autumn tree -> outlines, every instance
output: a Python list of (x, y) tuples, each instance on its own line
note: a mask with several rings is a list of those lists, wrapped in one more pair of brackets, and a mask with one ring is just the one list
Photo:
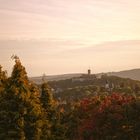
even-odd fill
[(5, 88), (7, 80), (7, 75), (6, 71), (4, 71), (2, 70), (2, 66), (0, 64), (0, 95), (2, 93)]
[(83, 114), (81, 120), (80, 118), (81, 122), (79, 130), (79, 139), (82, 140), (103, 140), (105, 139), (110, 140), (114, 139), (119, 140), (126, 140), (124, 139), (131, 140), (136, 140), (140, 138), (139, 131), (140, 126), (139, 119), (139, 115), (140, 103), (139, 99), (135, 99), (133, 96), (123, 95), (115, 93), (111, 95), (105, 96), (101, 99), (100, 97), (99, 105), (97, 101), (99, 99), (93, 100), (89, 99), (81, 101), (81, 112), (83, 109)]
[(61, 113), (58, 109), (57, 106), (53, 97), (53, 94), (50, 87), (43, 77), (43, 84), (41, 86), (41, 99), (40, 97), (42, 105), (45, 110), (46, 114), (46, 119), (49, 120), (51, 127), (50, 126), (51, 134), (49, 140), (60, 140), (64, 139), (66, 140), (64, 130), (65, 132), (64, 127), (61, 123)]
[(36, 92), (38, 92), (35, 87), (31, 84), (29, 80), (25, 69), (22, 65), (18, 57), (15, 56), (14, 59), (15, 59), (15, 63), (11, 76), (8, 80), (8, 83), (5, 90), (5, 94), (3, 96), (1, 100), (0, 107), (0, 127), (0, 139), (6, 139), (23, 140), (28, 139), (32, 140), (37, 140), (41, 139), (42, 135), (42, 128), (44, 124), (43, 115), (43, 110), (40, 104), (40, 100), (39, 100)]
[[(50, 131), (52, 128), (54, 124), (55, 119), (56, 121), (56, 114), (55, 109), (54, 102), (52, 94), (51, 89), (47, 83), (48, 82), (46, 82), (43, 80), (44, 83), (41, 85), (41, 93), (40, 100), (42, 104), (43, 109), (44, 107), (45, 113), (45, 119), (49, 121), (50, 123)], [(50, 132), (49, 140), (50, 139), (52, 139), (53, 135), (51, 130)], [(47, 128), (45, 128), (43, 132), (44, 133), (46, 133)], [(44, 76), (43, 79), (45, 78)]]
[(47, 111), (45, 112), (49, 112), (47, 114), (50, 121), (52, 118), (52, 113), (54, 112), (54, 108), (55, 106), (53, 96), (51, 90), (51, 89), (47, 83), (46, 82), (42, 84), (41, 89), (41, 101), (43, 108)]

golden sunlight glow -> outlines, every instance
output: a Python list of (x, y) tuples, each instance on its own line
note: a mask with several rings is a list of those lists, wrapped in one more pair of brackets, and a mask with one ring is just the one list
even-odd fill
[[(140, 9), (140, 0), (67, 0), (23, 0), (25, 1), (17, 0), (6, 0), (2, 1), (0, 0), (0, 20), (0, 42), (1, 56), (0, 61), (5, 67), (9, 69), (9, 62), (5, 62), (5, 59), (9, 59), (13, 52), (21, 57), (25, 63), (30, 74), (31, 74), (29, 62), (32, 62), (32, 67), (37, 70), (32, 75), (38, 75), (46, 71), (50, 74), (73, 72), (83, 72), (89, 65), (93, 65), (95, 72), (126, 69), (133, 67), (139, 67), (139, 62), (137, 61), (140, 57), (140, 52), (139, 48), (140, 42), (140, 15), (139, 17)], [(36, 56), (37, 60), (33, 60)], [(80, 63), (79, 63), (82, 59), (84, 60)], [(113, 64), (115, 60), (117, 63)], [(122, 55), (126, 53), (126, 56)]]

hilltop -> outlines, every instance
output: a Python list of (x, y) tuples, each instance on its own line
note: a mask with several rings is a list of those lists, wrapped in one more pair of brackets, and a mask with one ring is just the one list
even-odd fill
[[(117, 72), (100, 73), (95, 74), (98, 76), (105, 74), (109, 75), (109, 76), (113, 75), (111, 76), (117, 76), (123, 78), (129, 78), (135, 80), (139, 80), (140, 82), (140, 69), (131, 69), (133, 70), (128, 70)], [(54, 75), (46, 76), (46, 80), (49, 81), (57, 81), (61, 80), (70, 79), (74, 77), (79, 77), (83, 74), (81, 73), (72, 73), (74, 74), (70, 74)], [(35, 82), (35, 83), (40, 84), (42, 81), (42, 76), (37, 76), (39, 77), (32, 77), (29, 79)]]
[(139, 80), (140, 82), (140, 69), (131, 69), (133, 70), (128, 70), (117, 72), (109, 72), (108, 75), (112, 75), (124, 78), (129, 78), (135, 80)]

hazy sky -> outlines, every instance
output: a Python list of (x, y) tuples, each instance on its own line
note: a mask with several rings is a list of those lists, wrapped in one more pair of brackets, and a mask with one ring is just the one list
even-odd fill
[(12, 68), (13, 63), (10, 58), (12, 54), (17, 54), (21, 59), (24, 66), (25, 64), (29, 76), (37, 76), (44, 73), (49, 74), (74, 73), (79, 72), (86, 72), (86, 71), (90, 65), (93, 72), (116, 71), (127, 69), (139, 68), (140, 66), (140, 0), (0, 0), (0, 64), (10, 72)]

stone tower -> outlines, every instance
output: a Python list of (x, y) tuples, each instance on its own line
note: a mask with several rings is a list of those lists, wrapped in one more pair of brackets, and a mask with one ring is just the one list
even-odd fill
[(88, 69), (88, 75), (91, 75), (91, 71), (92, 70)]

